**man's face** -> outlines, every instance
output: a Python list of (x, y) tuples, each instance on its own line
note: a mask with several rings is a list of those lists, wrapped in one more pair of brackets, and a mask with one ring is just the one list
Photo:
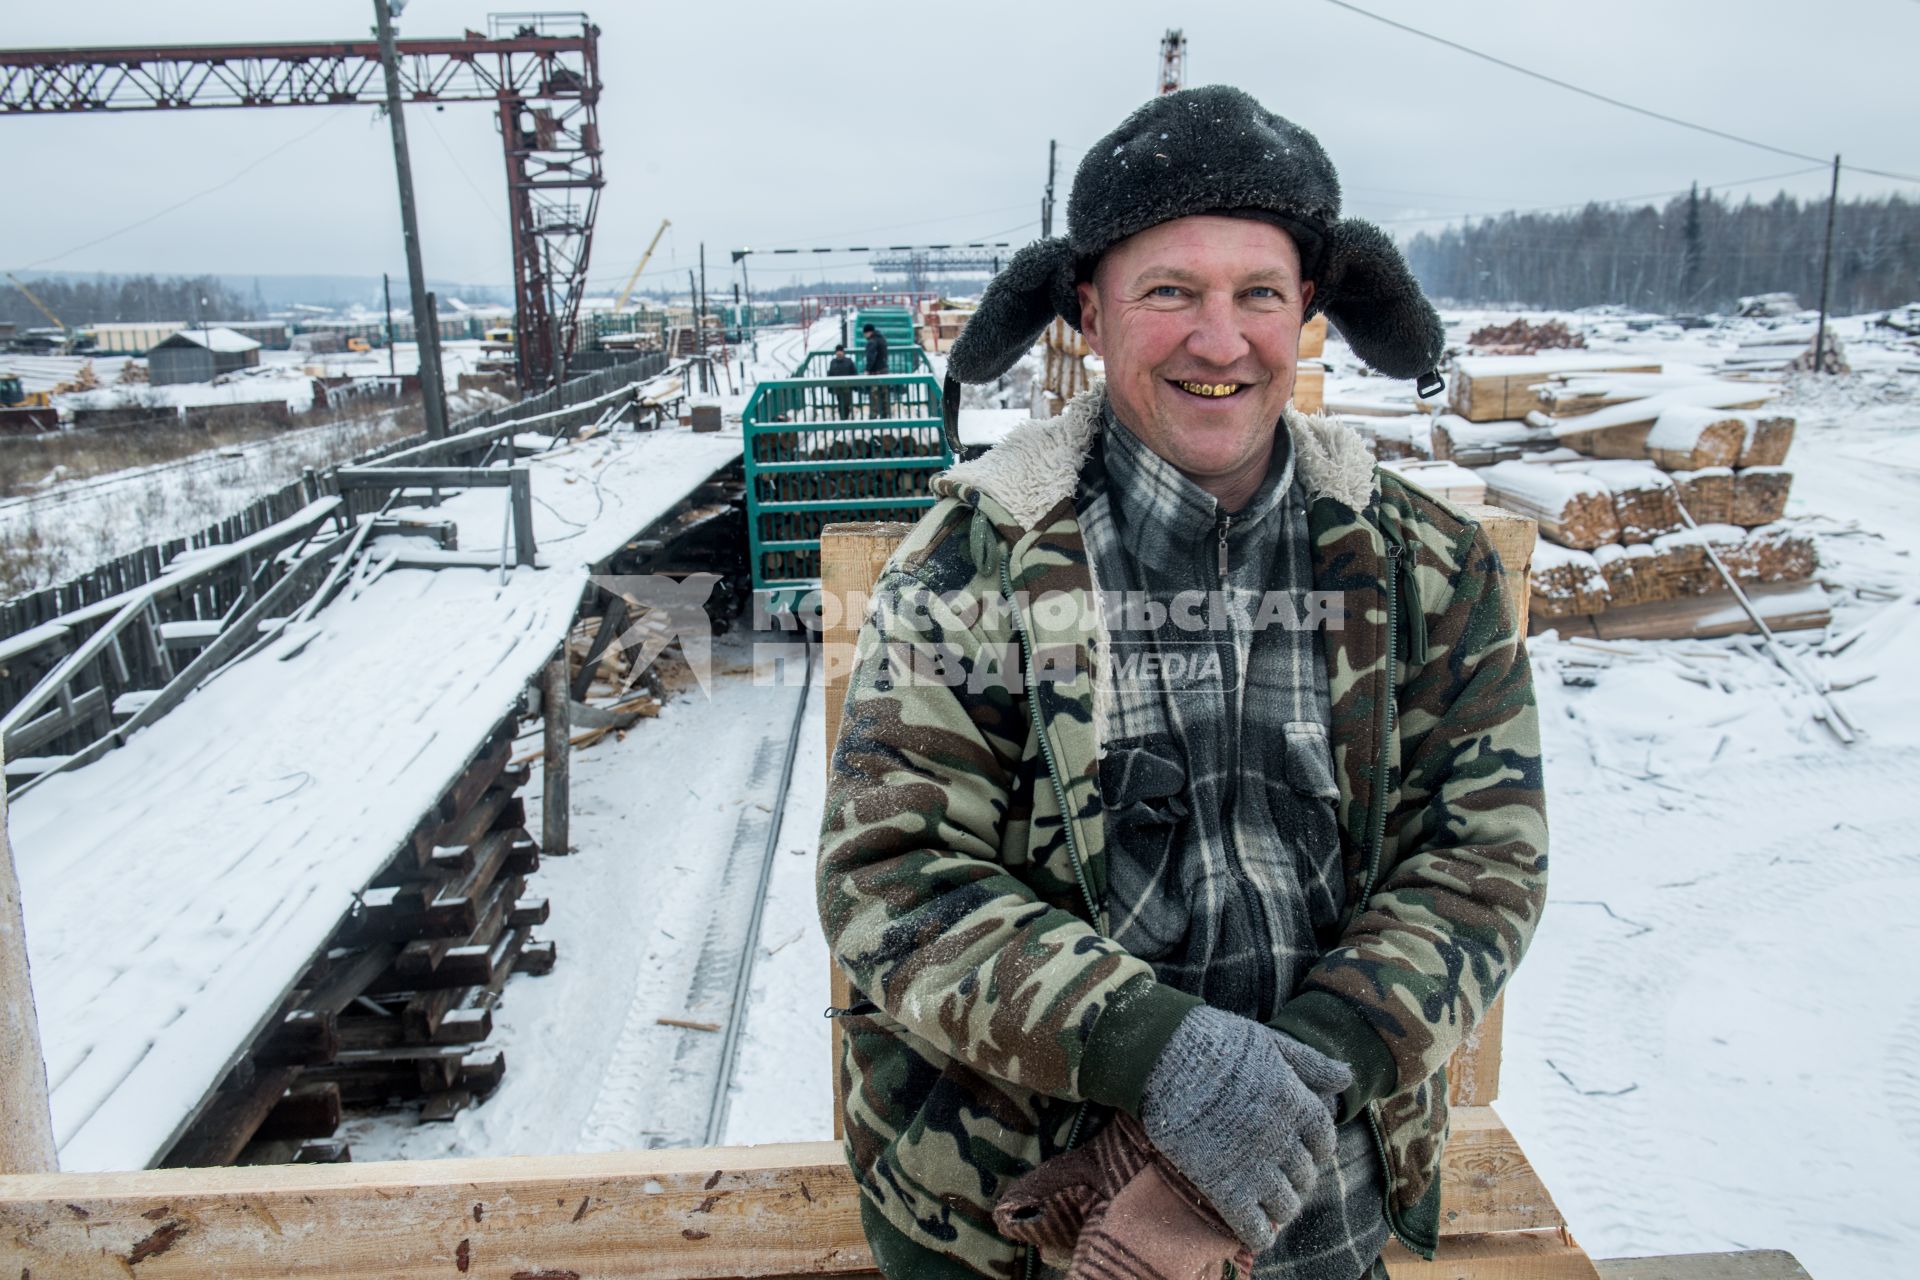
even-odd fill
[(1147, 446), (1209, 491), (1249, 492), (1264, 478), (1281, 412), (1292, 396), (1302, 319), (1314, 287), (1301, 279), (1299, 252), (1289, 235), (1266, 221), (1224, 216), (1189, 216), (1152, 227), (1117, 244), (1102, 257), (1091, 282), (1078, 285), (1084, 335), (1105, 363), (1108, 392), (1117, 415)]

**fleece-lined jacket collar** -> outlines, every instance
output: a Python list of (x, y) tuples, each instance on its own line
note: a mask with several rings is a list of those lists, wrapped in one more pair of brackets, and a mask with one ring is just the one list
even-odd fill
[[(960, 464), (934, 478), (932, 489), (937, 496), (963, 497), (971, 489), (991, 499), (1021, 528), (1032, 529), (1061, 502), (1071, 499), (1080, 470), (1106, 417), (1107, 401), (1105, 379), (1096, 379), (1088, 390), (1070, 400), (1057, 418), (1029, 420), (1010, 431), (1003, 441), (976, 460)], [(1354, 430), (1324, 415), (1301, 413), (1289, 407), (1283, 414), (1292, 447), (1294, 465), (1311, 501), (1327, 496), (1357, 513), (1367, 508), (1377, 490), (1374, 460), (1365, 442)]]

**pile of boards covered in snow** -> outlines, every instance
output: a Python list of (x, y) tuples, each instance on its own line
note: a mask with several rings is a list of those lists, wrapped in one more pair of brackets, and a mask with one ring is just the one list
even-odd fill
[(1812, 541), (1782, 522), (1793, 477), (1784, 464), (1796, 430), (1793, 418), (1768, 408), (1775, 391), (1763, 384), (1665, 372), (1656, 364), (1585, 352), (1544, 352), (1522, 357), (1464, 356), (1453, 369), (1451, 413), (1435, 418), (1429, 437), (1432, 457), (1471, 470), (1486, 486), (1486, 501), (1536, 520), (1541, 536), (1530, 576), (1532, 629), (1603, 636), (1648, 638), (1717, 635), (1752, 629), (1720, 570), (1735, 578), (1775, 629), (1825, 625), (1825, 597), (1812, 581), (1819, 566)]

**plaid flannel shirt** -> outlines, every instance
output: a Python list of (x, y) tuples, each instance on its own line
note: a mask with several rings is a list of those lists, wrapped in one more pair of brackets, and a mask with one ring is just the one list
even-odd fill
[[(1322, 639), (1314, 617), (1306, 499), (1296, 485), (1289, 436), (1281, 429), (1270, 474), (1240, 512), (1224, 513), (1213, 498), (1135, 438), (1108, 410), (1103, 437), (1081, 474), (1075, 506), (1101, 590), (1116, 684), (1100, 774), (1110, 853), (1107, 906), (1115, 941), (1154, 967), (1158, 979), (1231, 1012), (1268, 1022), (1336, 936), (1345, 896), (1334, 804), (1338, 795), (1327, 728), (1331, 717)], [(1365, 1118), (1341, 1126), (1338, 1153), (1301, 1212), (1257, 1263), (1256, 1280), (1355, 1280), (1372, 1274), (1387, 1236), (1382, 1168)]]

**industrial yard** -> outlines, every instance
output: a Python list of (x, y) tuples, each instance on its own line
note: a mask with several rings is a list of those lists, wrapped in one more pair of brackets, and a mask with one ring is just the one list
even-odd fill
[[(749, 69), (686, 87), (666, 138), (636, 16), (331, 0), (324, 13), (195, 20), (164, 40), (147, 14), (105, 46), (71, 19), (0, 53), (0, 131), (126, 147), (131, 176), (166, 128), (230, 149), (109, 210), (15, 212), (0, 343), (0, 1264), (28, 1275), (625, 1277), (878, 1276), (847, 1155), (848, 1027), (864, 998), (830, 952), (815, 873), (853, 647), (875, 577), (951, 468), (1105, 399), (1106, 363), (1075, 324), (1050, 316), (1004, 374), (962, 387), (953, 353), (1014, 255), (1064, 230), (1081, 135), (1146, 94), (1144, 47), (1158, 34), (1157, 95), (1252, 71), (1228, 26), (1127, 11), (1132, 66), (1100, 110), (1047, 122), (980, 108), (981, 134), (1032, 153), (1009, 199), (970, 138), (886, 142), (902, 167), (947, 154), (938, 190), (870, 180), (878, 162), (803, 111), (768, 48), (823, 40), (793, 14), (757, 13), (727, 34), (696, 13), (660, 17)], [(1570, 123), (1596, 173), (1541, 172), (1537, 198), (1411, 192), (1403, 143), (1283, 104), (1346, 153), (1349, 213), (1378, 221), (1433, 301), (1445, 333), (1437, 386), (1377, 374), (1326, 314), (1301, 324), (1291, 406), (1490, 537), (1536, 697), (1552, 861), (1543, 923), (1512, 983), (1448, 1062), (1438, 1255), (1392, 1239), (1381, 1256), (1393, 1280), (1781, 1280), (1903, 1273), (1920, 1231), (1920, 998), (1908, 989), (1920, 852), (1902, 803), (1920, 753), (1920, 213), (1893, 143), (1805, 157), (1773, 114), (1726, 132), (1600, 94), (1437, 35), (1444, 17), (1331, 3), (1326, 21), (1372, 48), (1497, 64), (1571, 112), (1629, 110), (1707, 138), (1685, 160), (1615, 159)], [(848, 35), (867, 87), (834, 86), (835, 118), (865, 137), (915, 118), (870, 108), (874, 86), (900, 88), (898, 32)], [(1740, 145), (1800, 157), (1803, 169), (1703, 189), (1687, 168)], [(1810, 135), (1848, 137), (1865, 114), (1832, 100)], [(1462, 75), (1450, 112), (1500, 101)], [(1662, 192), (1596, 201), (1587, 184)], [(1744, 57), (1785, 56), (1748, 31)]]

